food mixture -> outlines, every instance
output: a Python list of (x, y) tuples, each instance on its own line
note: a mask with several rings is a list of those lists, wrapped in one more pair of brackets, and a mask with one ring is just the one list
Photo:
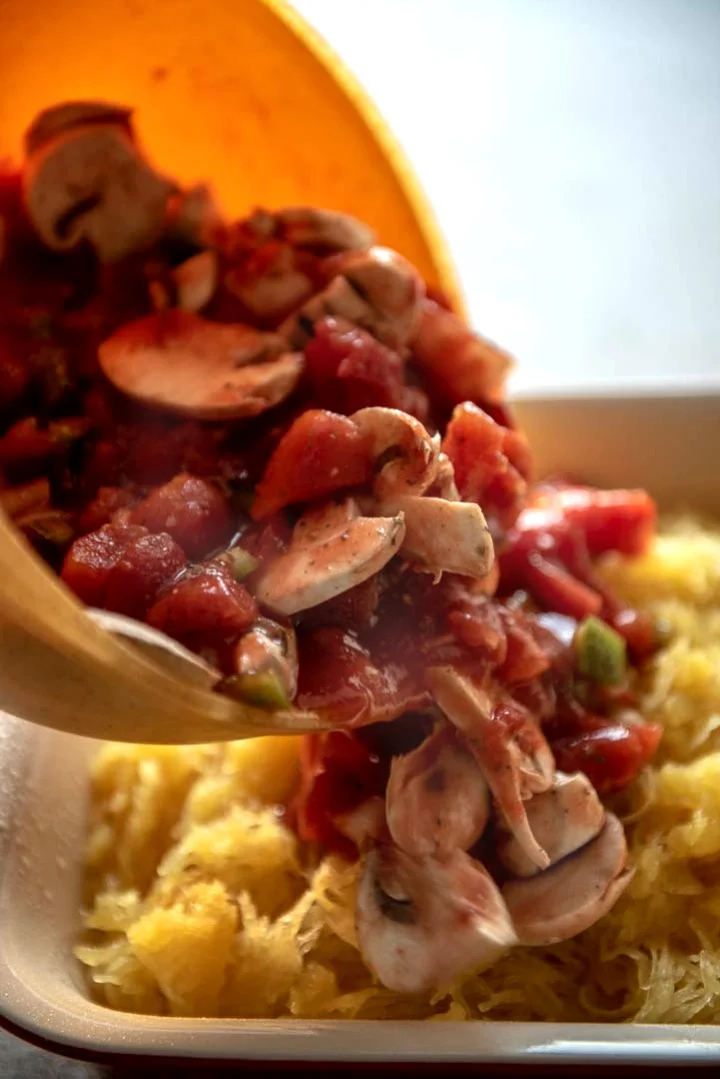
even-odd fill
[(201, 655), (213, 667), (215, 691), (269, 712), (295, 707), (323, 718), (328, 732), (197, 747), (105, 746), (94, 761), (83, 940), (76, 949), (97, 1000), (129, 1011), (205, 1016), (393, 1017), (717, 1021), (720, 1017), (716, 923), (720, 902), (720, 755), (715, 752), (720, 696), (720, 536), (694, 521), (677, 520), (656, 531), (656, 508), (644, 490), (599, 491), (576, 477), (535, 478), (530, 448), (505, 397), (511, 357), (473, 332), (450, 302), (364, 224), (341, 212), (311, 208), (256, 209), (241, 221), (225, 221), (206, 187), (185, 190), (153, 168), (136, 142), (129, 109), (81, 101), (49, 109), (27, 131), (23, 167), (0, 176), (0, 505), (82, 602), (144, 621)]

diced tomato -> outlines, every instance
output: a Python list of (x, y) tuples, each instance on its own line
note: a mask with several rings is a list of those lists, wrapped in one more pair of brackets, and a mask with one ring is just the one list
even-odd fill
[(185, 555), (177, 543), (166, 533), (144, 535), (128, 545), (117, 560), (108, 577), (103, 604), (106, 609), (140, 619), (144, 618), (160, 590), (176, 577), (186, 564)]
[(643, 553), (653, 537), (657, 515), (655, 503), (645, 490), (601, 490), (589, 487), (559, 485), (538, 487), (518, 519), (516, 527), (519, 532), (552, 532), (572, 526), (580, 530), (592, 558), (613, 550), (630, 557)]
[(368, 649), (362, 646), (354, 636), (338, 627), (327, 627), (299, 637), (299, 683), (296, 704), (302, 709), (313, 711), (330, 719), (336, 726), (348, 728), (392, 720), (406, 711), (421, 707), (428, 699), (426, 691), (414, 684), (408, 670), (399, 662), (376, 665)]
[(530, 622), (526, 625), (520, 617), (500, 606), (500, 616), (504, 624), (507, 646), (505, 659), (496, 672), (496, 676), (502, 684), (509, 686), (537, 678), (548, 670), (551, 664), (551, 654), (537, 642), (533, 634)]
[(419, 410), (426, 417), (428, 410), (427, 396), (419, 389), (406, 386), (404, 380), (405, 368), (404, 361), (398, 353), (382, 344), (364, 330), (329, 316), (315, 324), (313, 339), (305, 346), (306, 372), (312, 386), (313, 400), (334, 411), (348, 415), (361, 408), (375, 406), (396, 408), (416, 414)]
[(523, 505), (527, 492), (527, 480), (531, 465), (530, 454), (526, 439), (520, 432), (503, 427), (494, 421), (487, 413), (469, 401), (455, 407), (443, 440), (443, 449), (453, 464), (458, 490), (464, 500), (478, 502), (489, 518), (495, 517), (503, 529), (512, 525)]
[(132, 504), (134, 497), (132, 489), (117, 487), (101, 487), (92, 501), (88, 503), (78, 519), (78, 531), (81, 535), (95, 531), (112, 522), (114, 515), (120, 510)]
[(260, 520), (288, 505), (306, 502), (342, 489), (356, 487), (369, 482), (371, 474), (371, 460), (366, 440), (350, 419), (322, 410), (309, 410), (299, 417), (281, 439), (270, 459), (258, 487), (251, 513), (255, 520)]
[(232, 521), (228, 506), (221, 492), (212, 482), (182, 473), (169, 482), (153, 491), (132, 509), (131, 518), (133, 523), (143, 525), (153, 532), (167, 532), (183, 549), (190, 558), (199, 558), (221, 547), (230, 539), (232, 531)]
[(75, 541), (64, 560), (61, 577), (83, 602), (90, 606), (106, 608), (135, 617), (142, 618), (160, 589), (175, 577), (185, 564), (185, 557), (181, 549), (168, 535), (150, 536), (145, 528), (135, 525), (126, 526), (106, 525), (104, 527)]
[(258, 612), (254, 599), (243, 585), (234, 580), (228, 568), (221, 564), (208, 563), (198, 571), (189, 573), (183, 577), (158, 599), (147, 615), (148, 623), (193, 648), (199, 649), (207, 644), (213, 646), (236, 637), (246, 631), (256, 619)]
[(374, 755), (350, 731), (336, 731), (325, 734), (308, 736), (303, 740), (301, 756), (301, 784), (295, 808), (298, 834), (303, 840), (320, 842), (325, 849), (334, 850), (350, 859), (357, 854), (355, 845), (338, 831), (333, 822), (333, 817), (351, 811), (368, 798), (383, 793), (387, 779), (387, 766)]
[(600, 794), (620, 789), (628, 785), (654, 756), (662, 735), (662, 728), (656, 723), (638, 723), (629, 726), (608, 722), (594, 730), (586, 730), (574, 735), (550, 741), (558, 769), (564, 772), (580, 771), (587, 775)]
[(358, 631), (371, 623), (375, 615), (380, 599), (382, 584), (380, 575), (375, 575), (338, 596), (302, 613), (299, 619), (304, 626), (337, 626), (350, 630)]
[(17, 422), (0, 440), (0, 464), (11, 466), (39, 463), (66, 451), (71, 444), (87, 432), (90, 423), (83, 417), (74, 417), (52, 422), (41, 428), (36, 417), (29, 417)]

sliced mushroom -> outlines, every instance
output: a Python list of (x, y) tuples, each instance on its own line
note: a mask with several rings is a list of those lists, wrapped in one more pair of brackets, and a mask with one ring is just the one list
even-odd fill
[(435, 481), (438, 496), (448, 501), (460, 501), (460, 495), (456, 483), (453, 463), (446, 453), (440, 452), (438, 459), (438, 466), (437, 475)]
[(466, 677), (449, 667), (433, 667), (426, 672), (426, 682), (436, 702), (453, 724), (464, 733), (468, 748), (472, 751), (482, 770), (498, 807), (511, 831), (530, 860), (541, 869), (547, 869), (551, 859), (533, 834), (527, 816), (527, 800), (551, 786), (555, 771), (552, 753), (540, 729), (527, 712), (514, 702), (502, 700), (498, 703)]
[(369, 450), (374, 460), (375, 479), (373, 485), (374, 493), (380, 498), (393, 495), (422, 494), (433, 482), (437, 474), (439, 451), (439, 444), (417, 419), (399, 410), (381, 407), (368, 407), (354, 413), (349, 417), (366, 438)]
[(36, 153), (40, 148), (62, 133), (75, 128), (96, 124), (119, 126), (131, 134), (131, 125), (132, 109), (100, 101), (78, 101), (62, 103), (44, 110), (37, 115), (25, 133), (23, 143), (26, 156)]
[(446, 855), (457, 849), (468, 851), (483, 833), (489, 819), (490, 805), (489, 789), (477, 762), (462, 745), (450, 726), (443, 724), (416, 749), (405, 755), (393, 758), (386, 794), (386, 810), (389, 829), (394, 843), (405, 852), (417, 856)]
[(462, 974), (491, 964), (516, 943), (516, 935), (500, 892), (483, 866), (459, 850), (442, 860), (413, 857), (389, 845), (379, 845), (363, 859), (356, 903), (356, 929), (361, 953), (382, 984), (392, 990), (412, 993), (445, 987)]
[(372, 247), (369, 251), (350, 254), (337, 259), (338, 267), (344, 278), (369, 307), (362, 325), (381, 341), (393, 348), (403, 347), (415, 334), (419, 325), (425, 291), (424, 282), (415, 267), (395, 251), (382, 247)]
[(110, 263), (151, 245), (160, 237), (165, 225), (167, 202), (176, 185), (154, 171), (139, 151), (126, 124), (98, 122), (63, 128), (53, 137), (43, 141), (36, 133), (29, 141), (36, 147), (27, 157), (22, 176), (23, 195), (30, 219), (42, 242), (54, 251), (70, 250), (83, 241), (89, 242), (102, 262)]
[(375, 234), (369, 226), (349, 215), (334, 211), (309, 207), (289, 207), (278, 211), (273, 215), (282, 232), (284, 239), (293, 246), (306, 247), (332, 252), (361, 250), (371, 246), (375, 239)]
[(99, 361), (104, 374), (117, 389), (149, 406), (206, 420), (255, 416), (284, 400), (295, 388), (303, 367), (303, 356), (283, 352), (285, 345), (280, 337), (241, 325), (213, 323), (196, 315), (178, 311), (168, 311), (141, 319), (123, 326), (99, 347)]
[(610, 910), (632, 879), (633, 870), (627, 866), (627, 846), (622, 825), (613, 814), (608, 814), (603, 829), (594, 840), (550, 869), (530, 879), (509, 882), (501, 889), (520, 942), (527, 945), (547, 945), (570, 939), (591, 926)]
[(385, 515), (403, 513), (406, 527), (401, 554), (420, 568), (439, 577), (442, 572), (449, 572), (479, 579), (485, 578), (493, 566), (494, 550), (491, 535), (481, 509), (476, 503), (452, 502), (441, 498), (410, 496), (390, 497), (379, 502), (378, 511)]
[(327, 505), (303, 515), (295, 527), (290, 548), (271, 563), (258, 580), (255, 594), (260, 603), (275, 613), (290, 615), (315, 606), (346, 591), (376, 574), (396, 553), (404, 534), (404, 523), (401, 515), (391, 518), (361, 517), (356, 504), (351, 498), (338, 505)]
[(259, 273), (255, 267), (242, 265), (230, 269), (224, 278), (225, 288), (239, 299), (247, 310), (260, 319), (280, 319), (310, 297), (315, 289), (310, 277), (296, 266), (295, 253), (289, 246), (282, 246), (276, 251), (272, 262)]
[[(605, 822), (605, 810), (594, 788), (588, 778), (580, 773), (569, 775), (556, 772), (552, 786), (546, 791), (535, 795), (525, 804), (528, 823), (535, 838), (547, 853), (552, 865), (583, 847), (599, 834)], [(497, 845), (497, 852), (504, 865), (517, 877), (530, 877), (538, 874), (538, 867), (525, 853), (515, 836), (508, 834), (500, 836)]]
[(460, 316), (429, 300), (424, 300), (422, 315), (411, 343), (413, 358), (438, 390), (454, 403), (469, 401), (501, 403), (505, 392), (505, 384), (514, 364), (513, 358), (493, 343), (473, 332)]
[(295, 349), (304, 347), (312, 337), (314, 324), (323, 318), (329, 316), (343, 318), (358, 326), (362, 325), (367, 313), (367, 306), (365, 302), (342, 276), (336, 276), (325, 289), (314, 295), (296, 312), (288, 317), (280, 327), (280, 331)]
[(281, 329), (295, 347), (303, 347), (312, 335), (312, 325), (323, 316), (341, 317), (364, 329), (390, 348), (402, 348), (415, 332), (419, 321), (424, 293), (424, 283), (415, 268), (400, 255), (386, 248), (372, 247), (368, 251), (348, 253), (331, 257), (324, 266), (330, 283), (284, 323)]
[(176, 267), (172, 272), (177, 294), (177, 305), (181, 310), (192, 313), (200, 312), (212, 299), (218, 283), (218, 257), (214, 250), (205, 250), (191, 257)]

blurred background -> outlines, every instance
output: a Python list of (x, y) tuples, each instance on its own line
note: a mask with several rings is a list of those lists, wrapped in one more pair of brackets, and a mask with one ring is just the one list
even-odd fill
[(294, 0), (295, 6), (336, 49), (369, 91), (413, 162), (453, 250), (475, 325), (519, 356), (513, 389), (527, 392), (560, 386), (676, 377), (687, 383), (711, 378), (720, 384), (720, 0), (360, 0)]

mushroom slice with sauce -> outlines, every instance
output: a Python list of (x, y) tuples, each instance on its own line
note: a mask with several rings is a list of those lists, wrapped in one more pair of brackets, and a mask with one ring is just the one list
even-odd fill
[(302, 516), (295, 526), (290, 547), (285, 553), (276, 558), (259, 578), (256, 589), (256, 599), (267, 608), (279, 614), (290, 615), (315, 606), (344, 592), (373, 576), (396, 554), (404, 535), (403, 515), (388, 518), (359, 516), (357, 504), (350, 498), (339, 504), (327, 504)]
[(483, 833), (489, 819), (490, 801), (488, 786), (476, 761), (448, 724), (443, 724), (415, 750), (393, 759), (386, 794), (386, 810), (389, 829), (394, 843), (405, 852), (417, 856), (446, 855), (457, 849), (468, 851)]
[(370, 247), (375, 239), (374, 231), (364, 223), (349, 215), (335, 211), (308, 207), (287, 207), (276, 212), (272, 215), (284, 238), (292, 246), (318, 249), (330, 252), (339, 252), (360, 250)]
[(627, 865), (627, 846), (622, 824), (613, 814), (608, 814), (604, 826), (595, 839), (551, 868), (532, 878), (507, 882), (501, 890), (521, 944), (532, 945), (554, 944), (571, 938), (591, 926), (610, 910), (632, 879), (633, 871)]
[(390, 348), (402, 348), (415, 332), (419, 321), (425, 291), (422, 279), (413, 266), (399, 254), (386, 248), (372, 247), (367, 251), (347, 253), (330, 257), (323, 266), (330, 280), (326, 288), (311, 298), (302, 308), (283, 323), (281, 330), (295, 347), (303, 347), (312, 334), (312, 324), (324, 316), (341, 317), (364, 329)]
[(123, 128), (131, 134), (131, 125), (132, 109), (106, 102), (89, 100), (67, 102), (47, 108), (38, 114), (24, 134), (23, 143), (24, 152), (27, 157), (36, 152), (53, 139), (67, 130), (92, 124), (114, 125)]
[(518, 940), (500, 892), (482, 864), (457, 849), (445, 859), (413, 857), (389, 845), (379, 844), (363, 858), (356, 902), (356, 930), (362, 956), (385, 987), (396, 991), (414, 993), (445, 987), (461, 974), (490, 965)]
[(177, 186), (153, 170), (136, 145), (129, 122), (130, 111), (118, 108), (71, 103), (38, 119), (26, 136), (27, 155), (22, 174), (23, 196), (30, 219), (42, 242), (53, 251), (69, 250), (86, 240), (94, 248), (101, 262), (110, 263), (150, 246), (164, 231), (168, 199)]
[(247, 326), (215, 323), (186, 312), (168, 311), (137, 320), (120, 328), (99, 347), (99, 361), (104, 374), (118, 390), (149, 406), (205, 420), (219, 420), (255, 416), (284, 400), (295, 388), (303, 367), (302, 355), (282, 352), (286, 344), (276, 335), (261, 332)]
[(451, 722), (464, 734), (467, 745), (480, 765), (496, 803), (507, 825), (530, 860), (541, 869), (546, 869), (550, 863), (550, 858), (533, 833), (527, 814), (527, 801), (534, 795), (550, 789), (555, 772), (554, 759), (546, 740), (539, 727), (522, 707), (511, 700), (495, 702), (488, 693), (450, 667), (432, 667), (426, 673), (426, 682), (436, 702)]
[(378, 511), (385, 515), (403, 513), (406, 528), (402, 548), (403, 556), (415, 563), (417, 567), (439, 577), (442, 572), (450, 572), (477, 579), (484, 579), (493, 567), (494, 553), (492, 538), (482, 511), (477, 504), (448, 501), (442, 498), (410, 496), (398, 496), (380, 501)]
[[(534, 795), (525, 805), (529, 827), (537, 841), (547, 853), (552, 865), (590, 843), (602, 830), (605, 820), (605, 810), (594, 788), (588, 778), (580, 773), (569, 775), (557, 772), (552, 785), (547, 791)], [(498, 855), (505, 866), (517, 877), (531, 877), (539, 872), (537, 865), (528, 857), (515, 836), (510, 833), (500, 837), (497, 846)]]
[(431, 436), (419, 420), (399, 410), (382, 407), (368, 407), (353, 413), (350, 418), (366, 439), (369, 451), (374, 460), (375, 479), (373, 485), (374, 492), (378, 498), (394, 495), (421, 494), (429, 488), (438, 474), (439, 442)]
[(363, 324), (376, 338), (392, 348), (403, 348), (416, 332), (419, 325), (425, 293), (425, 285), (419, 273), (411, 263), (396, 252), (384, 247), (373, 247), (366, 251), (340, 256), (334, 261), (343, 277), (357, 294), (366, 302), (368, 310)]

